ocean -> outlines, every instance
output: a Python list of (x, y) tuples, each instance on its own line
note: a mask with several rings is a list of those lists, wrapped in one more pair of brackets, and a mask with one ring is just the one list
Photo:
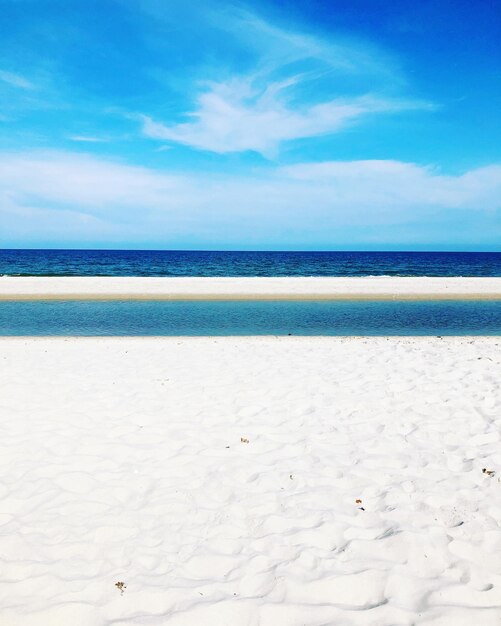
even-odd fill
[(501, 276), (501, 253), (497, 252), (283, 252), (183, 251), (59, 250), (5, 250), (0, 250), (0, 275), (21, 276), (233, 276), (476, 276)]

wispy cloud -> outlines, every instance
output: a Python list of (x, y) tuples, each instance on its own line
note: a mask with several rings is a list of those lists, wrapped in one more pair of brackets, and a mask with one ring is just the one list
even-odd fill
[(8, 71), (0, 70), (0, 80), (14, 87), (27, 90), (31, 90), (35, 89), (35, 85), (22, 76)]
[(376, 233), (382, 241), (391, 242), (404, 233), (409, 241), (428, 242), (430, 227), (445, 241), (471, 237), (472, 224), (483, 224), (481, 243), (498, 241), (501, 234), (497, 212), (501, 210), (501, 165), (475, 169), (456, 176), (445, 175), (430, 167), (396, 161), (365, 161), (309, 163), (283, 168), (265, 168), (245, 177), (196, 173), (181, 175), (74, 153), (45, 152), (25, 154), (0, 153), (0, 213), (2, 217), (4, 242), (15, 233), (30, 240), (53, 230), (53, 243), (64, 243), (60, 230), (61, 222), (77, 241), (142, 241), (170, 246), (180, 242), (195, 242), (199, 245), (295, 245), (308, 243), (362, 245), (373, 240)]
[[(256, 54), (252, 68), (245, 73), (234, 71), (223, 80), (199, 83), (193, 108), (185, 113), (186, 121), (174, 123), (161, 122), (148, 115), (140, 115), (144, 135), (157, 140), (168, 141), (218, 153), (254, 151), (268, 157), (275, 157), (282, 142), (336, 133), (369, 114), (393, 113), (413, 109), (433, 109), (433, 104), (407, 97), (389, 96), (387, 92), (402, 84), (401, 75), (396, 64), (380, 52), (360, 43), (342, 41), (332, 42), (310, 35), (284, 30), (249, 13), (238, 12), (218, 18), (217, 27), (238, 38), (239, 45), (253, 48)], [(381, 87), (379, 92), (374, 86)]]
[(77, 142), (92, 143), (103, 143), (108, 141), (108, 139), (102, 137), (82, 135), (73, 135), (68, 137), (69, 140)]
[(225, 32), (227, 36), (233, 36), (239, 43), (255, 50), (257, 54), (256, 66), (264, 73), (307, 60), (314, 64), (309, 69), (323, 76), (330, 73), (371, 76), (372, 80), (389, 79), (395, 84), (404, 80), (399, 67), (395, 60), (381, 50), (365, 41), (351, 39), (338, 33), (329, 37), (311, 33), (300, 32), (291, 28), (283, 28), (262, 18), (248, 10), (235, 8), (223, 13), (213, 13), (209, 20), (215, 27)]

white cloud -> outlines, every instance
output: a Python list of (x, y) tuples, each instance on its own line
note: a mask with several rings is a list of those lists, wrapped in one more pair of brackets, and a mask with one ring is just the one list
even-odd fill
[(282, 142), (336, 133), (368, 114), (392, 113), (412, 109), (432, 109), (432, 104), (417, 100), (386, 95), (404, 82), (396, 64), (380, 51), (363, 44), (345, 41), (331, 42), (315, 36), (281, 29), (249, 13), (241, 11), (218, 17), (215, 23), (244, 50), (255, 52), (253, 67), (243, 74), (233, 70), (223, 79), (198, 83), (193, 109), (184, 113), (187, 120), (180, 123), (160, 122), (147, 115), (141, 115), (143, 134), (153, 139), (178, 143), (198, 149), (221, 153), (255, 151), (267, 157), (275, 157)]
[(162, 201), (173, 188), (176, 179), (146, 168), (130, 166), (89, 156), (67, 152), (55, 151), (16, 155), (10, 154), (0, 156), (0, 189), (18, 205), (33, 205), (33, 201), (41, 202), (43, 206), (71, 210), (77, 208), (90, 214), (111, 213), (117, 208), (125, 209), (157, 206), (162, 207), (166, 203)]
[(486, 241), (497, 241), (501, 235), (496, 213), (501, 209), (501, 166), (494, 165), (473, 170), (457, 176), (444, 175), (429, 167), (395, 161), (361, 161), (306, 164), (256, 171), (248, 176), (219, 176), (200, 172), (183, 175), (137, 167), (79, 154), (53, 152), (25, 154), (0, 153), (0, 217), (5, 245), (15, 234), (21, 241), (46, 240), (50, 233), (55, 244), (73, 240), (81, 244), (87, 241), (149, 242), (168, 246), (196, 242), (201, 246), (226, 245), (292, 245), (325, 242), (361, 245), (377, 236), (387, 243), (402, 233), (411, 240), (430, 241), (430, 237), (455, 238), (460, 231), (463, 237), (470, 236), (468, 224), (483, 223), (480, 236)]
[(426, 208), (432, 207), (452, 209), (476, 209), (484, 212), (501, 209), (501, 165), (493, 165), (472, 170), (457, 176), (444, 175), (432, 167), (425, 167), (410, 163), (390, 160), (362, 160), (349, 162), (330, 162), (303, 164), (280, 168), (282, 173), (294, 180), (315, 185), (319, 192), (330, 190), (334, 193), (342, 193), (348, 204), (371, 207), (378, 206), (387, 210), (396, 210), (407, 207)]
[(191, 114), (193, 121), (170, 126), (155, 122), (147, 116), (143, 116), (143, 131), (146, 136), (162, 140), (168, 140), (201, 149), (221, 153), (252, 150), (269, 157), (274, 156), (280, 144), (285, 141), (318, 136), (336, 132), (360, 117), (368, 114), (392, 112), (423, 107), (423, 103), (384, 99), (372, 96), (334, 100), (301, 108), (288, 106), (280, 97), (284, 87), (273, 83), (262, 93), (253, 93), (250, 87), (240, 82), (216, 85), (212, 89), (199, 97), (197, 111)]

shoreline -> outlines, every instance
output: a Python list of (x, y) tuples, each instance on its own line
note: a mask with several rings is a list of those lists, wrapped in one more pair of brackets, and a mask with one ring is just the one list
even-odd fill
[(16, 341), (20, 340), (33, 341), (46, 341), (50, 340), (65, 341), (81, 340), (112, 341), (154, 341), (158, 340), (165, 341), (175, 341), (179, 340), (194, 341), (205, 341), (212, 342), (240, 340), (262, 342), (274, 341), (281, 342), (322, 341), (326, 340), (341, 341), (376, 340), (381, 341), (391, 341), (395, 340), (412, 342), (419, 341), (425, 342), (431, 340), (448, 341), (465, 340), (484, 341), (501, 341), (501, 337), (496, 335), (380, 335), (284, 335), (270, 334), (268, 335), (11, 335), (0, 335), (0, 341)]
[(0, 279), (0, 301), (59, 300), (157, 300), (161, 301), (202, 300), (224, 301), (237, 300), (387, 300), (501, 300), (501, 277), (270, 277), (102, 277), (15, 277), (5, 276)]

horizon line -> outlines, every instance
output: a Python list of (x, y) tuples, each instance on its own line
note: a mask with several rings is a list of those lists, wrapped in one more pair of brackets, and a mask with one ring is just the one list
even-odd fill
[(418, 249), (324, 249), (293, 249), (289, 248), (279, 249), (241, 249), (231, 248), (227, 249), (211, 248), (109, 248), (95, 248), (51, 247), (47, 248), (43, 247), (14, 247), (12, 248), (0, 248), (0, 252), (27, 251), (42, 251), (67, 252), (71, 251), (86, 252), (184, 252), (221, 252), (236, 253), (240, 252), (245, 253), (281, 253), (285, 252), (292, 253), (403, 253), (430, 253), (437, 254), (460, 253), (465, 254), (469, 253), (476, 254), (501, 254), (501, 250), (443, 249), (439, 250), (433, 249), (428, 250)]

